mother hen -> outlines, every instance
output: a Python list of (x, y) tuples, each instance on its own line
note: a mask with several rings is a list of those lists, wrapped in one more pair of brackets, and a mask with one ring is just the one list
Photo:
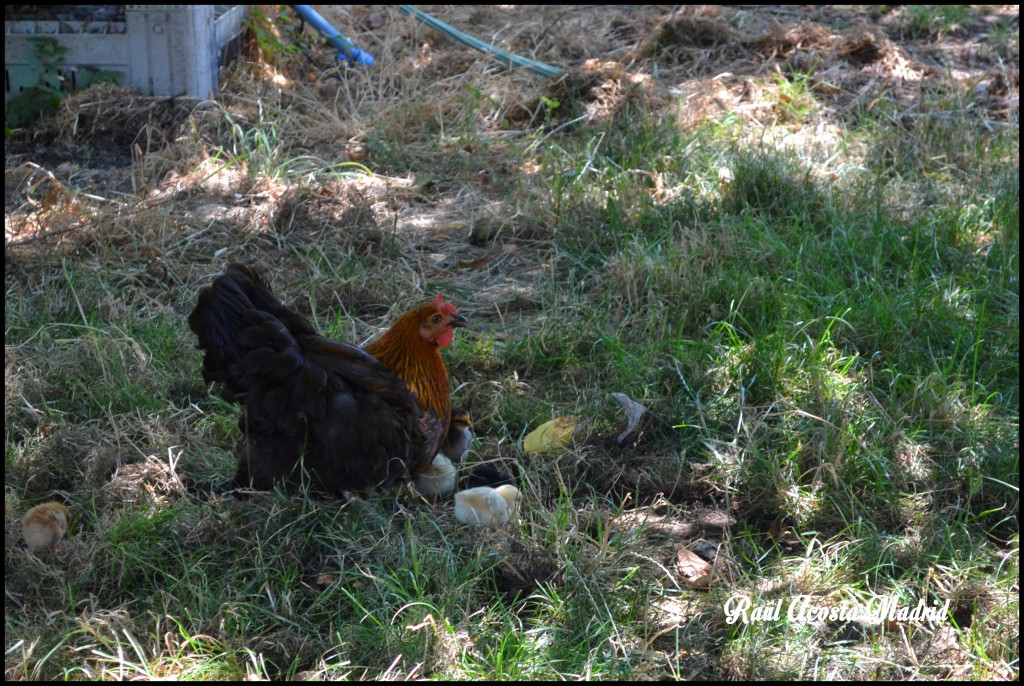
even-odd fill
[(346, 490), (391, 486), (398, 480), (414, 477), (430, 465), (447, 433), (451, 413), (448, 371), (439, 350), (451, 343), (455, 330), (468, 322), (441, 295), (405, 313), (377, 340), (364, 348), (327, 339), (316, 332), (304, 317), (284, 306), (251, 268), (233, 263), (208, 287), (202, 290), (188, 321), (204, 352), (203, 375), (206, 382), (222, 382), (225, 398), (245, 406), (239, 425), (246, 440), (233, 481), (235, 485), (267, 490), (277, 481), (297, 477), (303, 465), (320, 488), (339, 495)]

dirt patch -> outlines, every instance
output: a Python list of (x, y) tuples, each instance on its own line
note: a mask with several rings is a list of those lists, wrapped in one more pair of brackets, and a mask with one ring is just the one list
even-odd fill
[(7, 139), (7, 164), (19, 160), (26, 160), (55, 170), (62, 165), (71, 165), (75, 171), (89, 170), (95, 171), (130, 167), (134, 161), (166, 152), (182, 134), (182, 127), (190, 118), (194, 102), (179, 99), (144, 97), (129, 89), (109, 84), (100, 84), (92, 88), (70, 95), (62, 104), (57, 114), (34, 128), (17, 132)]

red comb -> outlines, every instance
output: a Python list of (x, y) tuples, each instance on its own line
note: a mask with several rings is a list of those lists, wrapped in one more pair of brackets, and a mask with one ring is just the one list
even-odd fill
[(437, 307), (445, 310), (451, 314), (457, 314), (457, 310), (452, 304), (444, 302), (443, 297), (443, 292), (439, 292), (434, 299), (434, 303)]

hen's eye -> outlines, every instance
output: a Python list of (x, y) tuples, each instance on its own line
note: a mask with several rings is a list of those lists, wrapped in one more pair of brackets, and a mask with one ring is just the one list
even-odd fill
[(439, 324), (442, 320), (442, 318), (440, 314), (435, 314), (431, 319), (432, 323), (437, 324)]

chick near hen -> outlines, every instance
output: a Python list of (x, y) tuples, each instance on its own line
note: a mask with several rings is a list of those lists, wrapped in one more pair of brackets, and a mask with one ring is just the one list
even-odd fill
[(522, 498), (521, 492), (515, 487), (508, 484), (495, 487), (495, 489), (502, 497), (505, 500), (510, 520), (518, 514), (519, 503)]
[(48, 502), (33, 507), (26, 514), (22, 523), (22, 535), (30, 551), (37, 553), (45, 549), (54, 552), (59, 541), (64, 537), (71, 519), (71, 513), (66, 506), (58, 502)]
[(455, 491), (458, 477), (458, 471), (456, 465), (461, 464), (472, 447), (473, 437), (469, 412), (463, 408), (452, 408), (449, 429), (438, 453), (431, 465), (416, 477), (415, 485), (419, 493), (434, 503), (441, 497), (447, 496)]
[(441, 295), (401, 315), (381, 337), (364, 348), (323, 338), (303, 316), (282, 305), (256, 271), (235, 263), (201, 293), (188, 321), (204, 352), (203, 379), (223, 384), (225, 398), (244, 405), (240, 426), (246, 442), (231, 485), (268, 489), (276, 482), (298, 477), (300, 462), (320, 488), (340, 495), (349, 490), (390, 487), (400, 480), (417, 476), (430, 467), (449, 429), (451, 404), (448, 372), (440, 351), (452, 342), (454, 330), (468, 323)]
[(455, 495), (455, 517), (459, 522), (473, 526), (487, 526), (504, 524), (514, 517), (518, 510), (519, 491), (516, 487), (509, 485), (503, 485), (496, 488), (486, 487), (479, 487), (463, 490)]
[(505, 471), (486, 465), (478, 465), (471, 470), (467, 479), (467, 484), (469, 488), (488, 486), (496, 488), (501, 485), (513, 485), (516, 481), (515, 477), (509, 472)]
[(463, 464), (472, 447), (474, 436), (469, 412), (464, 408), (452, 408), (451, 413), (449, 428), (444, 442), (440, 450), (453, 464)]
[(432, 502), (436, 502), (438, 498), (446, 496), (454, 492), (457, 482), (457, 470), (450, 459), (442, 453), (438, 453), (431, 465), (416, 477), (414, 481), (417, 491)]

